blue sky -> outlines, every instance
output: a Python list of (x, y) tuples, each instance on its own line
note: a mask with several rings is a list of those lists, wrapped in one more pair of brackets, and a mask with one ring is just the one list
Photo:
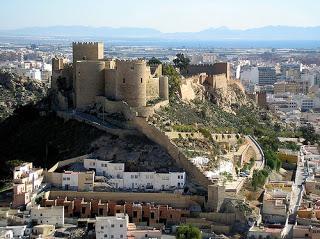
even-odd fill
[(316, 26), (320, 25), (320, 0), (314, 0), (200, 0), (111, 0), (1, 0), (0, 29), (11, 29), (23, 27), (65, 25), (109, 26), (118, 27), (149, 27), (157, 29), (164, 32), (197, 31), (212, 27), (218, 27), (225, 26), (236, 29), (243, 29), (271, 25), (308, 26)]

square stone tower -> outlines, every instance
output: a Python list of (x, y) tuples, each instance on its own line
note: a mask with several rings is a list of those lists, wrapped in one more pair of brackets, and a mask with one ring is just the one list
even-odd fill
[(74, 42), (73, 45), (73, 63), (77, 62), (75, 61), (86, 60), (102, 60), (104, 57), (104, 43), (102, 42)]

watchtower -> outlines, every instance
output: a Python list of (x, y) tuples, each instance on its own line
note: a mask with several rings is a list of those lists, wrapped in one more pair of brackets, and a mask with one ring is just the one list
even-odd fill
[(75, 61), (86, 60), (100, 60), (104, 58), (104, 44), (101, 42), (74, 42), (73, 45), (73, 63), (77, 62)]

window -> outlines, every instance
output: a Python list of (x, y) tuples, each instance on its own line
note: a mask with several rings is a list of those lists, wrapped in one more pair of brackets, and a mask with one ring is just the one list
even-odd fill
[(102, 231), (104, 228), (104, 226), (101, 226)]
[(120, 224), (121, 229), (123, 226), (123, 224)]
[(114, 224), (111, 224), (112, 229), (114, 226)]
[(145, 238), (148, 238), (148, 234), (145, 234)]
[(121, 233), (120, 238), (123, 238), (123, 235)]
[(125, 78), (123, 78), (123, 83), (125, 83)]
[(39, 215), (42, 216), (42, 213)]
[(114, 235), (111, 235), (111, 238), (114, 238)]
[(143, 83), (143, 79), (141, 77), (141, 83)]
[(152, 220), (153, 219), (155, 218), (154, 212), (151, 212), (150, 216)]
[(107, 238), (108, 237), (107, 234), (104, 234), (104, 237)]

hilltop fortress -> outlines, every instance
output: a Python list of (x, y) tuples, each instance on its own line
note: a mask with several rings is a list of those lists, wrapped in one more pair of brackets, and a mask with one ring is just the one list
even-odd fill
[[(220, 187), (219, 183), (207, 176), (188, 158), (174, 142), (174, 138), (169, 137), (166, 132), (150, 123), (150, 119), (160, 108), (169, 104), (169, 94), (168, 77), (162, 75), (162, 65), (148, 65), (145, 60), (123, 60), (105, 59), (104, 54), (104, 48), (103, 43), (73, 43), (73, 60), (70, 65), (63, 58), (54, 58), (52, 64), (53, 68), (52, 85), (53, 96), (58, 114), (66, 119), (74, 119), (87, 123), (112, 134), (143, 134), (163, 148), (197, 185), (208, 191), (210, 208), (218, 208), (217, 202), (221, 202), (224, 197), (225, 187)], [(189, 100), (206, 97), (212, 100), (219, 98), (228, 99), (229, 103), (237, 102), (237, 98), (229, 93), (234, 91), (230, 88), (235, 87), (241, 91), (240, 85), (231, 77), (229, 63), (217, 63), (210, 65), (189, 65), (185, 72), (180, 72), (184, 77), (181, 82), (180, 89), (181, 100)], [(248, 148), (241, 153), (244, 157), (249, 158), (253, 156), (258, 159), (259, 152), (251, 141), (247, 138)], [(235, 194), (241, 189), (242, 183), (228, 190)], [(183, 132), (172, 132), (177, 135)], [(166, 122), (167, 126), (172, 123)]]
[(85, 110), (91, 108), (97, 103), (97, 98), (101, 101), (101, 97), (111, 101), (121, 101), (126, 102), (129, 107), (146, 107), (148, 101), (157, 99), (166, 101), (168, 98), (168, 78), (162, 75), (162, 65), (153, 66), (149, 66), (145, 60), (112, 60), (104, 58), (104, 47), (103, 43), (86, 43), (73, 43), (73, 64), (66, 64), (66, 60), (59, 58), (54, 58), (52, 61), (53, 68), (52, 89), (57, 92), (58, 104), (60, 109), (74, 108), (78, 110)]

